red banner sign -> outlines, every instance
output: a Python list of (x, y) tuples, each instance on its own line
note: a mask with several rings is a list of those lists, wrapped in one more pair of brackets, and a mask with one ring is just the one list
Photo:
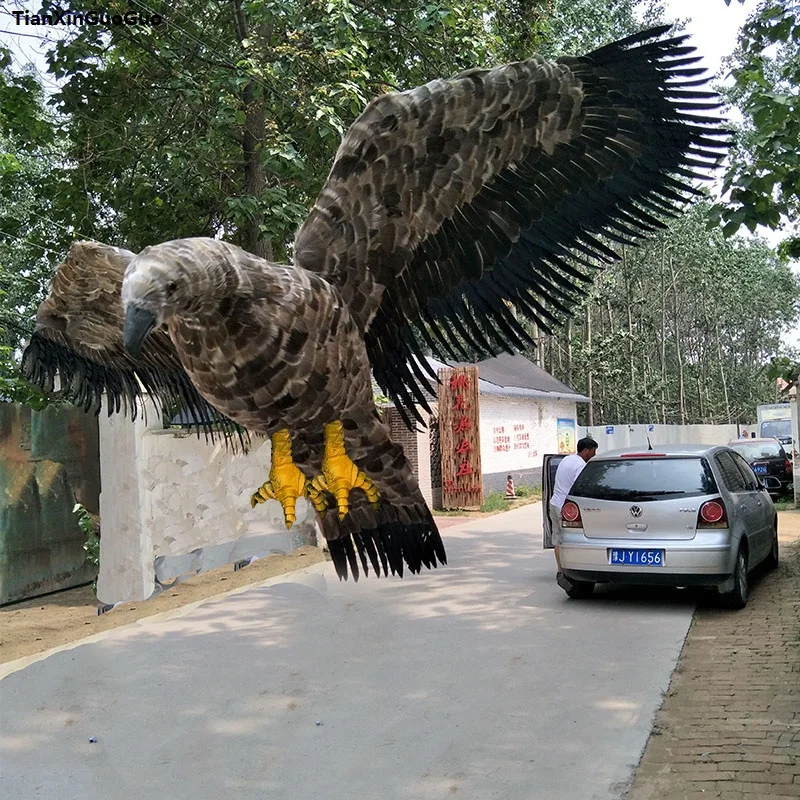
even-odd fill
[(478, 367), (440, 369), (438, 376), (440, 381), (438, 390), (440, 435), (442, 466), (442, 500), (444, 508), (468, 508), (479, 507), (484, 503), (480, 450)]

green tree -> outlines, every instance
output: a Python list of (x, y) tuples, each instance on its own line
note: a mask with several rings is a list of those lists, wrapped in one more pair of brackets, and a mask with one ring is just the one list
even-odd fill
[[(162, 15), (159, 25), (74, 27), (48, 50), (48, 72), (59, 88), (45, 99), (33, 73), (14, 71), (4, 55), (0, 104), (9, 118), (0, 130), (4, 171), (0, 200), (0, 239), (7, 278), (2, 312), (28, 330), (48, 276), (72, 238), (92, 238), (137, 250), (155, 242), (186, 236), (221, 236), (265, 257), (286, 258), (295, 231), (325, 179), (341, 136), (371, 98), (386, 91), (404, 89), (481, 64), (487, 66), (538, 51), (553, 55), (584, 50), (634, 31), (663, 14), (662, 0), (499, 0), (385, 0), (233, 0), (229, 4), (206, 0), (133, 0), (131, 7), (145, 16)], [(126, 12), (129, 3), (111, 0), (109, 12)], [(21, 338), (20, 332), (3, 340), (13, 353)], [(44, 14), (59, 4), (45, 0)]]
[(17, 367), (17, 347), (30, 332), (37, 305), (43, 298), (46, 285), (52, 270), (51, 257), (57, 253), (49, 247), (59, 242), (64, 245), (72, 238), (69, 230), (55, 233), (47, 216), (48, 194), (46, 186), (55, 162), (53, 152), (56, 138), (51, 119), (45, 111), (41, 86), (33, 70), (20, 71), (13, 68), (11, 55), (7, 48), (0, 47), (0, 398), (14, 400), (41, 408), (48, 400), (19, 378)]
[(542, 357), (544, 365), (595, 400), (595, 421), (609, 422), (716, 423), (752, 420), (756, 404), (772, 401), (775, 386), (766, 369), (779, 352), (781, 336), (800, 312), (800, 281), (765, 242), (755, 239), (725, 238), (719, 229), (707, 229), (708, 203), (699, 203), (669, 225), (668, 229), (638, 248), (624, 249), (622, 260), (606, 270), (577, 314), (579, 322), (545, 341)]
[[(777, 0), (768, 0), (760, 5), (741, 30), (736, 51), (729, 61), (734, 79), (727, 98), (742, 111), (744, 121), (738, 131), (723, 189), (730, 192), (729, 199), (716, 207), (714, 219), (722, 219), (725, 235), (733, 235), (743, 224), (753, 232), (760, 224), (775, 230), (786, 220), (795, 218), (800, 207), (800, 37), (800, 24), (795, 5)], [(787, 241), (784, 250), (790, 254), (800, 254), (800, 240)]]

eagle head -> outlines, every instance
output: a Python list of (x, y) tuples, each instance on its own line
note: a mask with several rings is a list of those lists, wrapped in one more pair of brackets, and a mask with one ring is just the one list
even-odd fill
[(213, 301), (215, 285), (219, 283), (220, 260), (212, 239), (204, 249), (202, 240), (176, 240), (146, 248), (131, 261), (126, 269), (121, 289), (121, 296), (124, 313), (123, 342), (126, 351), (134, 357), (138, 356), (148, 334), (175, 316), (184, 317), (201, 314), (205, 306)]

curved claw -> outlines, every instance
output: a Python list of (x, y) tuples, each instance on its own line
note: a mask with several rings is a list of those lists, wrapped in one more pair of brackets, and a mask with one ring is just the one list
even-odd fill
[(308, 483), (306, 489), (307, 497), (311, 500), (316, 510), (321, 514), (325, 513), (328, 507), (327, 501), (325, 496), (329, 491), (324, 475), (318, 475)]
[(270, 481), (263, 483), (251, 496), (250, 503), (251, 508), (253, 508), (258, 504), (266, 502), (269, 499), (277, 499), (273, 490)]

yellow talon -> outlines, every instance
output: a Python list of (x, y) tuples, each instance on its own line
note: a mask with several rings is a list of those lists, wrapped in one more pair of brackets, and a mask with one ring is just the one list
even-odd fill
[(327, 491), (333, 494), (336, 499), (339, 519), (343, 519), (349, 511), (349, 492), (355, 488), (362, 489), (366, 494), (370, 503), (376, 505), (380, 497), (377, 487), (351, 459), (347, 454), (345, 448), (342, 421), (336, 421), (325, 426), (325, 451), (322, 468), (322, 474), (315, 477), (311, 483), (311, 487), (318, 492)]
[(272, 463), (269, 479), (251, 495), (250, 502), (251, 508), (270, 499), (278, 500), (283, 508), (286, 525), (289, 529), (296, 519), (296, 499), (304, 495), (311, 501), (317, 511), (322, 514), (328, 510), (327, 494), (333, 494), (336, 500), (339, 518), (343, 520), (349, 511), (349, 492), (357, 487), (365, 492), (370, 503), (377, 505), (380, 495), (376, 486), (346, 454), (342, 421), (337, 421), (324, 426), (325, 448), (321, 474), (310, 481), (292, 460), (291, 439), (287, 428), (272, 435)]
[(287, 428), (272, 435), (272, 462), (269, 481), (265, 483), (251, 496), (250, 503), (251, 507), (270, 499), (277, 499), (283, 507), (286, 527), (290, 528), (296, 519), (295, 511), (297, 498), (308, 494), (309, 480), (296, 465), (292, 460), (290, 435)]
[(250, 502), (251, 508), (260, 503), (266, 502), (269, 499), (277, 499), (269, 481), (260, 486), (251, 497)]
[(307, 496), (311, 501), (319, 513), (325, 513), (328, 507), (325, 493), (329, 492), (325, 479), (323, 475), (317, 475), (307, 486)]

